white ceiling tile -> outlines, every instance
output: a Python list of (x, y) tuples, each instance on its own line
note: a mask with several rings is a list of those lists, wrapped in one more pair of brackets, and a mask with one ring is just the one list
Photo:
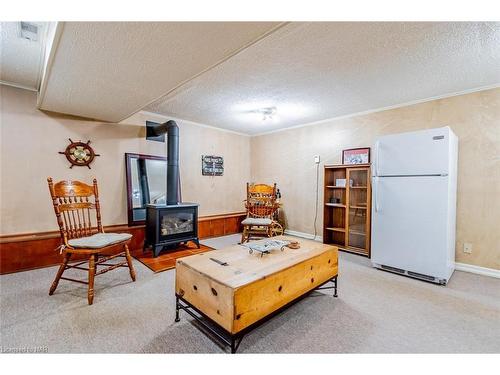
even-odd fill
[(208, 68), (226, 58), (244, 46), (254, 41), (280, 24), (275, 22), (81, 22), (68, 22), (64, 25), (47, 81), (46, 89), (41, 93), (40, 105), (42, 109), (115, 122), (122, 120), (169, 91)]
[(0, 22), (0, 81), (29, 89), (38, 90), (40, 82), (44, 55), (45, 39), (49, 23), (47, 22), (32, 22), (39, 26), (39, 36), (37, 41), (32, 41), (21, 37), (20, 26), (20, 22)]
[[(257, 134), (321, 120), (468, 90), (500, 83), (500, 23), (342, 22), (318, 22), (314, 23), (290, 23), (214, 68), (146, 107), (147, 111), (173, 116), (249, 134)], [(276, 106), (276, 114), (273, 120), (263, 120), (258, 109)]]

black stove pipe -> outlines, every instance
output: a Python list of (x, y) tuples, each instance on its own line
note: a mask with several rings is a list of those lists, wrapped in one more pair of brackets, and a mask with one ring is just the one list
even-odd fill
[(154, 135), (157, 136), (167, 133), (167, 186), (166, 201), (168, 205), (174, 205), (178, 204), (180, 199), (179, 178), (179, 129), (175, 121), (171, 120), (152, 128)]

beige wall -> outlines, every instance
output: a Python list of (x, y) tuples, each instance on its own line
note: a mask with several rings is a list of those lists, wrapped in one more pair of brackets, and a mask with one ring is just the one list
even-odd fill
[[(326, 121), (318, 124), (251, 138), (179, 120), (181, 139), (181, 173), (183, 200), (199, 202), (201, 215), (225, 213), (241, 211), (246, 181), (277, 182), (283, 194), (284, 209), (289, 229), (313, 234), (315, 195), (315, 166), (312, 156), (321, 155), (321, 165), (340, 163), (342, 149), (372, 145), (378, 135), (449, 125), (459, 137), (459, 161), (457, 223), (457, 261), (492, 268), (500, 269), (500, 236), (498, 214), (500, 210), (500, 88), (355, 117)], [(127, 223), (124, 153), (129, 152), (158, 155), (166, 155), (166, 144), (146, 141), (144, 137), (144, 120), (163, 121), (161, 117), (140, 113), (120, 124), (102, 123), (42, 112), (35, 109), (36, 93), (0, 85), (1, 104), (0, 145), (1, 162), (0, 167), (0, 234), (10, 234), (53, 230), (57, 229), (46, 184), (46, 177), (79, 179), (89, 181), (95, 176), (99, 181), (103, 205), (103, 220), (106, 225)], [(96, 152), (101, 154), (92, 165), (92, 169), (77, 167), (70, 169), (64, 156), (57, 154), (68, 145), (67, 137), (76, 140), (91, 140)], [(225, 172), (223, 177), (201, 177), (201, 154), (217, 154), (225, 157)], [(322, 192), (320, 189), (317, 231), (321, 235), (322, 219)], [(474, 249), (471, 255), (462, 253), (463, 242), (472, 242)], [(322, 183), (322, 168), (320, 174), (320, 187)]]
[[(48, 191), (46, 179), (49, 175), (56, 179), (77, 179), (90, 182), (94, 176), (98, 179), (102, 204), (103, 222), (106, 225), (127, 223), (124, 153), (129, 152), (157, 155), (166, 155), (166, 144), (145, 140), (144, 126), (146, 118), (160, 121), (164, 119), (138, 115), (121, 124), (104, 123), (42, 112), (36, 109), (36, 93), (0, 85), (1, 102), (0, 115), (0, 152), (1, 158), (0, 169), (0, 234), (9, 234), (57, 230), (56, 222)], [(250, 166), (250, 142), (248, 137), (197, 125), (186, 121), (178, 121), (180, 129), (180, 157), (183, 201), (200, 202), (200, 214), (205, 215), (243, 211), (242, 201), (245, 197), (245, 183), (249, 180)], [(92, 169), (77, 166), (70, 170), (68, 161), (57, 151), (63, 151), (68, 144), (68, 139), (86, 141), (90, 139), (95, 150), (100, 156), (91, 164)], [(211, 177), (201, 176), (201, 154), (214, 153), (225, 157), (225, 172), (223, 177)]]
[[(459, 148), (456, 261), (500, 270), (500, 89), (494, 89), (364, 115), (327, 121), (317, 124), (251, 138), (251, 175), (253, 181), (277, 183), (283, 194), (284, 211), (289, 229), (310, 234), (314, 232), (315, 182), (315, 172), (314, 155), (321, 155), (320, 186), (323, 182), (323, 164), (340, 164), (342, 149), (355, 147), (372, 146), (376, 137), (381, 135), (449, 125), (459, 138)], [(317, 229), (318, 235), (322, 235), (322, 189), (320, 188)], [(473, 244), (473, 254), (465, 254), (462, 250), (464, 241)]]
[[(250, 137), (232, 132), (219, 130), (215, 128), (190, 122), (185, 120), (175, 119), (180, 128), (180, 170), (182, 189), (182, 199), (186, 202), (200, 202), (200, 215), (207, 215), (225, 213), (240, 212), (245, 210), (243, 201), (246, 197), (246, 183), (250, 177)], [(216, 155), (224, 157), (224, 176), (201, 176), (201, 155)], [(158, 122), (163, 122), (171, 118), (139, 112), (122, 123), (137, 124), (143, 127), (146, 120)]]

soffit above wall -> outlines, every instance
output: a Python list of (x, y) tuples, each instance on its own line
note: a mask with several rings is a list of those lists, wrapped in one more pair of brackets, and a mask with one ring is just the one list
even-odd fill
[[(317, 22), (313, 23), (290, 23), (145, 108), (146, 111), (172, 116), (248, 134), (257, 134), (307, 123), (489, 86), (500, 84), (500, 23), (478, 23), (368, 22)], [(257, 110), (276, 106), (276, 115), (263, 121), (263, 115)]]
[(39, 108), (46, 110), (114, 122), (122, 120), (206, 69), (227, 58), (240, 49), (261, 37), (280, 25), (275, 22), (73, 22), (64, 23), (56, 49), (48, 70), (39, 100)]

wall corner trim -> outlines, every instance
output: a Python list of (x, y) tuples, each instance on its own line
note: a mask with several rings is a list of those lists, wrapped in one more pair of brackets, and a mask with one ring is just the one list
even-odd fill
[(285, 234), (303, 238), (308, 239), (314, 240), (316, 241), (323, 242), (323, 240), (322, 236), (317, 235), (315, 236), (312, 234), (296, 231), (286, 229), (284, 232)]
[(455, 265), (455, 270), (472, 273), (475, 274), (492, 277), (496, 278), (500, 278), (500, 270), (489, 268), (474, 265), (463, 263), (456, 262)]

